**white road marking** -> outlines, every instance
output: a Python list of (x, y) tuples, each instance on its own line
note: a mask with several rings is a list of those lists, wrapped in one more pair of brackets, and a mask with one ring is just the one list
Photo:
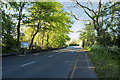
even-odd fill
[(88, 69), (96, 68), (93, 66), (84, 66), (82, 67), (74, 67), (77, 68), (90, 68)]
[(35, 53), (37, 54), (33, 54), (35, 55), (39, 55), (41, 53)]
[(52, 57), (52, 55), (51, 55), (47, 57)]
[(72, 79), (75, 71), (75, 68), (77, 64), (79, 56), (79, 55), (78, 53), (77, 59), (75, 63), (75, 65), (73, 69), (72, 73), (70, 77), (71, 79), (70, 80)]
[(73, 52), (76, 50), (71, 50)]
[(71, 61), (65, 61), (66, 63)]
[(31, 62), (21, 65), (22, 67), (35, 63), (33, 60), (32, 62)]

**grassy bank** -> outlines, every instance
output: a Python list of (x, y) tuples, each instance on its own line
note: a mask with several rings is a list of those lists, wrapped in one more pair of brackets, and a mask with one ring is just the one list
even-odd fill
[(94, 68), (95, 66), (95, 71), (100, 79), (106, 78), (109, 79), (115, 78), (113, 80), (116, 78), (118, 79), (119, 78), (120, 80), (120, 75), (119, 70), (120, 72), (120, 66), (119, 62), (120, 62), (119, 58), (120, 56), (118, 50), (116, 50), (117, 48), (112, 49), (114, 48), (110, 48), (106, 47), (108, 48), (101, 46), (93, 46), (89, 52), (88, 53), (89, 58), (90, 56), (91, 63), (92, 61)]

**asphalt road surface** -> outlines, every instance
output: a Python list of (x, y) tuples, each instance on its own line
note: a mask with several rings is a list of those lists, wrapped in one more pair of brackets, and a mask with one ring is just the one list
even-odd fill
[(2, 77), (5, 78), (97, 78), (97, 77), (93, 69), (92, 65), (89, 60), (86, 53), (84, 52), (79, 52), (78, 49), (81, 49), (77, 46), (73, 46), (66, 48), (57, 50), (41, 52), (39, 53), (30, 54), (14, 56), (4, 57), (2, 59)]

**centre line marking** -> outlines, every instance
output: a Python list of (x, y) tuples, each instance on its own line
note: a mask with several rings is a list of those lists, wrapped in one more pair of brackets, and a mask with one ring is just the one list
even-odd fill
[(47, 57), (52, 57), (52, 55), (51, 55)]
[(33, 60), (32, 62), (31, 62), (21, 65), (22, 67), (35, 63)]
[(37, 54), (33, 54), (35, 55), (39, 55), (39, 53), (35, 53)]

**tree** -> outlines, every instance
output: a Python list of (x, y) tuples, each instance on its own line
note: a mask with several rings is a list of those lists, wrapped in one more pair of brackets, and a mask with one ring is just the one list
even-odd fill
[[(14, 48), (13, 46), (20, 45), (19, 44), (20, 41), (29, 43), (29, 49), (31, 49), (32, 48), (34, 44), (32, 43), (37, 43), (35, 49), (40, 48), (38, 49), (45, 48), (43, 49), (50, 48), (59, 48), (65, 46), (65, 42), (71, 39), (66, 35), (70, 32), (71, 25), (73, 22), (72, 23), (70, 16), (69, 18), (69, 13), (63, 11), (62, 8), (63, 6), (58, 2), (31, 2), (29, 7), (28, 5), (27, 9), (26, 9), (26, 5), (29, 3), (21, 2), (7, 2), (4, 6), (5, 8), (6, 4), (9, 8), (10, 9), (6, 9), (2, 8), (3, 10), (3, 16), (2, 14), (3, 20), (3, 30), (2, 28), (3, 36), (3, 44), (1, 44), (5, 47), (9, 48), (11, 49), (9, 50), (16, 49), (16, 51), (23, 50), (19, 48), (21, 47)], [(27, 12), (28, 14), (25, 15), (23, 10), (24, 8)], [(11, 12), (9, 14), (5, 11)], [(13, 45), (12, 46), (8, 46), (11, 45)], [(5, 48), (3, 49), (7, 50)], [(17, 35), (16, 33), (17, 31)]]
[[(9, 5), (3, 2), (2, 3), (2, 8), (1, 6), (2, 14), (2, 47), (3, 47), (2, 51), (6, 53), (6, 52), (9, 52), (9, 50), (13, 50), (13, 47), (15, 47), (16, 42), (14, 38), (15, 34), (16, 36), (15, 31), (15, 24), (12, 20), (12, 18), (11, 20), (12, 16), (9, 11), (10, 9)], [(7, 51), (6, 50), (7, 48)]]
[[(104, 4), (104, 0), (102, 4), (101, 0), (99, 0), (98, 5), (98, 6), (97, 10), (94, 10), (93, 7), (93, 3), (89, 1), (88, 4), (89, 2), (90, 6), (91, 7), (85, 6), (76, 0), (73, 0), (74, 3), (79, 7), (83, 9), (85, 13), (92, 21), (90, 21), (94, 24), (94, 28), (97, 32), (97, 41), (100, 42), (98, 43), (102, 45), (103, 43), (104, 46), (108, 44), (105, 43), (105, 45), (103, 42), (105, 38), (108, 39), (106, 38), (110, 38), (106, 36), (108, 36), (108, 30), (110, 29), (112, 30), (118, 34), (119, 36), (118, 32), (116, 32), (115, 28), (114, 30), (116, 24), (114, 20), (113, 21), (113, 16), (116, 17), (113, 15), (118, 15), (119, 3), (120, 2), (111, 2), (105, 3), (105, 6)], [(79, 20), (75, 15), (73, 16), (78, 20)], [(116, 22), (119, 22), (116, 18), (114, 18), (118, 21)]]
[(93, 25), (89, 23), (90, 24), (85, 24), (86, 27), (82, 29), (84, 30), (80, 31), (79, 30), (80, 34), (79, 39), (82, 40), (83, 44), (83, 47), (86, 47), (84, 46), (85, 44), (87, 49), (87, 46), (91, 46), (96, 43), (93, 43), (97, 40), (95, 39), (96, 37)]
[(17, 28), (17, 46), (20, 46), (20, 41), (19, 43), (20, 39), (20, 25), (22, 20), (25, 16), (25, 14), (23, 14), (23, 10), (27, 4), (26, 2), (9, 2), (10, 6), (12, 7), (14, 11), (18, 12), (18, 14), (15, 13), (14, 15), (15, 19), (16, 17), (18, 21)]
[[(60, 11), (61, 7), (61, 6), (62, 5), (57, 2), (36, 2), (38, 3), (33, 3), (33, 5), (30, 9), (29, 7), (29, 11), (31, 12), (30, 16), (31, 15), (29, 19), (31, 20), (28, 22), (32, 22), (31, 21), (35, 23), (33, 24), (37, 23), (38, 24), (37, 27), (36, 31), (32, 38), (29, 49), (31, 48), (34, 38), (36, 35), (40, 30), (40, 29), (44, 29), (45, 27), (46, 26), (42, 24), (50, 24), (50, 22), (51, 18), (55, 21), (56, 20), (51, 17), (53, 17), (55, 17), (51, 15), (53, 15), (57, 12)], [(34, 24), (30, 25), (35, 27), (37, 25), (32, 25)], [(42, 26), (44, 27), (41, 27)]]

